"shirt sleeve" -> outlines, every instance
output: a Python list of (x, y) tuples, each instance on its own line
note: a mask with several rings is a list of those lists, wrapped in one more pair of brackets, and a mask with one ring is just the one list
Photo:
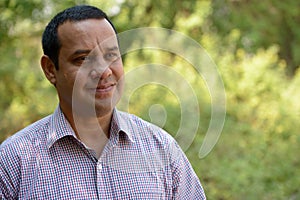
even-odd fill
[(173, 186), (172, 188), (173, 198), (171, 199), (180, 200), (189, 200), (193, 199), (198, 200), (206, 200), (205, 194), (202, 186), (199, 179), (193, 169), (187, 158), (181, 149), (175, 141), (172, 147), (171, 154), (172, 161), (171, 165), (172, 171)]
[(0, 146), (0, 195), (1, 199), (17, 199), (18, 188), (17, 186), (20, 180), (20, 166), (19, 168), (20, 163), (19, 160), (16, 155), (15, 156), (12, 150), (13, 149), (1, 148)]

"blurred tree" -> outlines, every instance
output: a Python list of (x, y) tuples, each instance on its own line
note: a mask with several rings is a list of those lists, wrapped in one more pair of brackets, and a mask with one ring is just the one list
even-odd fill
[[(42, 1), (15, 1), (7, 0), (5, 1), (1, 1), (0, 6), (1, 11), (0, 20), (0, 54), (1, 52), (0, 62), (2, 63), (0, 71), (0, 91), (1, 95), (0, 104), (1, 113), (0, 116), (2, 120), (0, 128), (1, 134), (1, 139), (18, 129), (17, 124), (22, 125), (22, 120), (16, 118), (14, 122), (12, 121), (15, 117), (11, 117), (9, 113), (13, 102), (21, 101), (25, 95), (26, 97), (24, 79), (19, 76), (23, 73), (22, 72), (21, 59), (24, 55), (23, 45), (20, 46), (20, 38), (25, 39), (30, 35), (35, 33), (33, 28), (29, 28), (31, 24), (32, 13), (36, 10), (40, 10), (42, 7)], [(15, 113), (17, 117), (19, 113)], [(27, 48), (25, 51), (29, 52)]]
[[(205, 48), (216, 62), (223, 79), (227, 95), (227, 117), (225, 127), (218, 143), (211, 154), (200, 162), (198, 155), (200, 145), (210, 120), (210, 96), (202, 79), (198, 78), (193, 68), (181, 58), (170, 53), (147, 50), (127, 54), (124, 62), (126, 71), (132, 70), (134, 67), (150, 63), (157, 63), (171, 67), (179, 73), (194, 87), (199, 103), (201, 115), (199, 133), (186, 153), (191, 161), (204, 186), (208, 199), (256, 199), (259, 195), (260, 199), (300, 199), (299, 181), (300, 171), (300, 160), (298, 154), (300, 139), (299, 131), (300, 127), (299, 85), (300, 81), (299, 59), (300, 59), (299, 1), (291, 0), (267, 0), (263, 1), (253, 0), (159, 0), (114, 0), (110, 1), (88, 0), (1, 0), (0, 5), (0, 117), (0, 141), (32, 122), (52, 112), (57, 103), (55, 90), (47, 81), (40, 69), (39, 60), (42, 53), (40, 41), (42, 32), (49, 19), (56, 13), (69, 6), (86, 3), (103, 8), (111, 17), (119, 32), (135, 28), (153, 26), (175, 29), (191, 37)], [(156, 112), (165, 111), (166, 121), (164, 128), (174, 134), (180, 123), (179, 100), (174, 97), (174, 93), (157, 85), (146, 85), (131, 96), (130, 103), (132, 112), (150, 121), (149, 109)], [(285, 68), (290, 75), (295, 75), (289, 81), (283, 73)], [(164, 109), (154, 106), (159, 103)], [(187, 93), (186, 98), (191, 98)]]
[[(241, 31), (238, 43), (236, 45), (236, 49), (243, 48), (248, 52), (253, 53), (260, 48), (267, 48), (275, 44), (279, 45), (279, 56), (287, 62), (287, 67), (286, 71), (291, 77), (300, 66), (300, 29), (299, 25), (300, 21), (300, 1), (290, 0), (283, 1), (279, 0), (267, 0), (263, 1), (255, 0), (213, 0), (212, 5), (213, 11), (210, 17), (212, 22), (211, 25), (219, 35), (225, 38), (232, 30), (237, 29)], [(223, 45), (224, 47), (228, 46), (228, 40), (223, 40)]]

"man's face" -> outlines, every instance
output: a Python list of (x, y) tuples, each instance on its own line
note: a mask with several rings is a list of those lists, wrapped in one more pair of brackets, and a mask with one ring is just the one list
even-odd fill
[(64, 111), (68, 112), (72, 111), (80, 114), (89, 116), (95, 114), (99, 117), (107, 114), (112, 111), (116, 104), (120, 99), (123, 88), (123, 78), (124, 74), (122, 61), (120, 56), (118, 44), (114, 30), (106, 19), (91, 19), (77, 22), (67, 22), (58, 27), (58, 36), (61, 43), (61, 47), (58, 58), (59, 64), (59, 68), (56, 72), (56, 80), (55, 84), (60, 100), (60, 105)]

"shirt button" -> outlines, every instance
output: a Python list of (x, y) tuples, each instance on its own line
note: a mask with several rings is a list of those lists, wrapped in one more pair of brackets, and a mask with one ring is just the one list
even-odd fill
[(102, 170), (102, 165), (100, 164), (98, 164), (98, 170)]

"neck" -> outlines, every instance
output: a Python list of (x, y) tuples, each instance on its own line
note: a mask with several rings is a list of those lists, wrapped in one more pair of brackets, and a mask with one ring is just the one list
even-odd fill
[(99, 116), (93, 116), (89, 117), (89, 116), (67, 110), (62, 108), (62, 110), (74, 131), (78, 139), (90, 148), (94, 150), (96, 154), (97, 158), (99, 158), (110, 136), (110, 125), (113, 111), (112, 110), (109, 112), (103, 115)]
[(112, 111), (102, 116), (99, 116), (89, 117), (76, 114), (72, 114), (70, 122), (72, 127), (75, 132), (79, 137), (80, 138), (88, 137), (90, 135), (96, 135), (103, 134), (108, 138), (109, 138), (110, 124), (112, 115)]

